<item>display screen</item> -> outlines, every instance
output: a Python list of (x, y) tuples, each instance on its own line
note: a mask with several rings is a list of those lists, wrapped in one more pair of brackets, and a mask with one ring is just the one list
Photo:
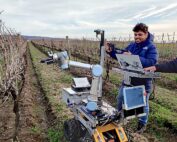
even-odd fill
[(141, 107), (146, 105), (144, 93), (144, 87), (140, 86), (138, 87), (130, 87), (124, 88), (124, 95), (123, 93), (124, 99), (125, 109), (127, 110), (136, 108)]

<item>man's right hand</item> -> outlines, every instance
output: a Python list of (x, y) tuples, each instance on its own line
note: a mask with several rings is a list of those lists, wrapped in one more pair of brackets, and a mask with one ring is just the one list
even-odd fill
[(108, 42), (105, 43), (105, 48), (106, 52), (110, 53), (112, 50), (111, 46), (110, 48), (110, 43)]

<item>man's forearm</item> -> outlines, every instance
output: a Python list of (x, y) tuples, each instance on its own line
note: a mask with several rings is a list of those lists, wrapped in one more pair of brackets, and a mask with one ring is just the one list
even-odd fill
[(161, 64), (157, 64), (156, 67), (156, 71), (158, 72), (173, 73), (177, 73), (177, 58), (173, 60), (166, 63)]

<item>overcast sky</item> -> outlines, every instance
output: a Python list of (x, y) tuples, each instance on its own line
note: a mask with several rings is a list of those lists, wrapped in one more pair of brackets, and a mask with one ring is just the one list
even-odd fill
[(105, 31), (106, 37), (119, 37), (120, 35), (127, 36), (132, 33), (132, 29), (134, 25), (138, 22), (142, 22), (146, 23), (149, 27), (150, 32), (158, 34), (165, 33), (170, 33), (177, 32), (177, 0), (130, 0), (126, 1), (120, 0), (0, 0), (0, 11), (3, 10), (5, 11), (0, 15), (0, 19), (1, 19), (5, 22), (6, 26), (13, 28), (18, 32), (24, 35), (44, 36), (57, 37), (64, 37), (67, 35), (72, 38), (77, 37), (94, 37), (93, 29), (104, 29)]

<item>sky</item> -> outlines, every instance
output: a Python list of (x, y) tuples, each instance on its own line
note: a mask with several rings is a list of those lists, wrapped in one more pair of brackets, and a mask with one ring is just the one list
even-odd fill
[(177, 35), (177, 0), (111, 0), (0, 0), (0, 11), (4, 10), (0, 15), (0, 19), (4, 22), (7, 27), (14, 29), (18, 32), (24, 35), (38, 36), (59, 37), (59, 38), (63, 37), (68, 36), (72, 38), (79, 38), (86, 37), (90, 38), (95, 37), (94, 29), (101, 29), (105, 30), (105, 37), (109, 38), (113, 37), (126, 36), (132, 34), (132, 29), (134, 25), (140, 22), (146, 23), (149, 27), (149, 31), (158, 35), (165, 33), (173, 34), (175, 31)]

